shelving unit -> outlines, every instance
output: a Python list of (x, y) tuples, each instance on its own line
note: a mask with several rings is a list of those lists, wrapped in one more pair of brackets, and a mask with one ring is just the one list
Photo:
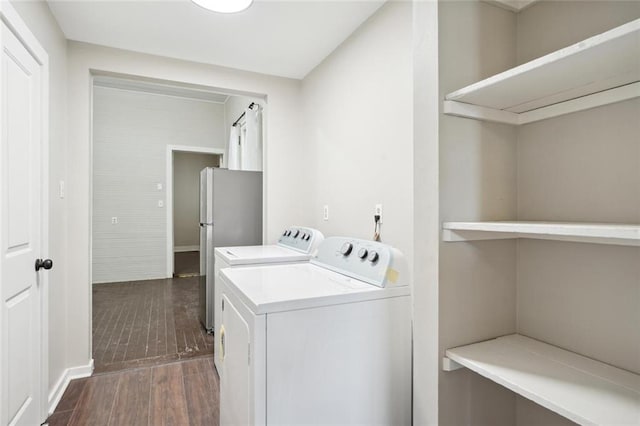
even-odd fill
[(640, 376), (524, 336), (516, 334), (491, 340), (447, 350), (443, 365), (449, 371), (465, 367), (575, 422), (585, 425), (620, 424), (638, 424), (640, 420)]
[[(634, 125), (640, 94), (640, 20), (637, 11), (615, 4), (590, 9), (553, 2), (540, 2), (517, 18), (514, 32), (494, 10), (458, 6), (441, 9), (443, 45), (465, 56), (441, 55), (441, 68), (464, 67), (442, 77), (441, 89), (478, 81), (445, 95), (443, 111), (447, 115), (518, 126), (604, 106), (611, 107), (511, 130), (447, 117), (440, 121), (441, 201), (441, 215), (447, 219), (466, 218), (477, 221), (449, 221), (442, 223), (442, 240), (457, 245), (440, 250), (440, 318), (444, 321), (442, 341), (466, 345), (454, 348), (444, 346), (443, 371), (468, 370), (439, 376), (447, 390), (440, 405), (443, 423), (472, 423), (480, 417), (496, 423), (531, 424), (544, 418), (551, 423), (555, 413), (583, 425), (640, 424), (640, 365), (637, 361), (637, 251), (640, 246), (640, 224), (637, 219), (637, 129)], [(515, 54), (527, 57), (572, 43), (579, 32), (593, 36), (480, 81), (487, 58), (507, 65), (513, 60), (508, 46), (494, 41), (515, 37)], [(466, 248), (462, 242), (519, 238), (597, 244), (603, 247), (562, 244), (476, 244)], [(548, 221), (518, 221), (518, 217), (550, 219), (575, 216), (578, 211), (595, 223)], [(457, 19), (482, 24), (491, 31), (463, 31)], [(480, 375), (498, 385), (474, 386)], [(499, 214), (511, 221), (481, 221)], [(500, 385), (517, 394), (507, 397)], [(623, 217), (631, 224), (612, 223)], [(536, 404), (522, 403), (520, 396)], [(499, 337), (507, 332), (524, 333)], [(461, 311), (467, 320), (458, 321)], [(519, 206), (514, 218), (513, 205)]]
[(520, 125), (617, 102), (640, 97), (640, 18), (618, 27), (483, 80), (446, 95), (444, 103), (444, 114), (516, 125)]
[(499, 221), (495, 222), (443, 222), (443, 240), (449, 242), (523, 238), (580, 242), (632, 246), (640, 246), (640, 225), (596, 223), (537, 222), (515, 222)]

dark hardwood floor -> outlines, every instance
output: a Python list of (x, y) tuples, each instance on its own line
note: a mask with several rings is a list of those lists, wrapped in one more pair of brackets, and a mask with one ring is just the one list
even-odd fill
[(117, 371), (144, 366), (158, 365), (177, 360), (211, 354), (213, 353), (213, 337), (205, 332), (198, 319), (198, 295), (199, 277), (167, 279), (93, 285), (93, 355), (96, 373)]
[(143, 367), (115, 373), (107, 373), (71, 381), (55, 411), (48, 420), (50, 426), (138, 426), (173, 425), (178, 426), (219, 425), (219, 383), (211, 355), (152, 367)]
[(186, 277), (195, 276), (199, 275), (200, 269), (200, 251), (190, 251), (188, 252), (176, 252), (174, 255), (174, 277)]

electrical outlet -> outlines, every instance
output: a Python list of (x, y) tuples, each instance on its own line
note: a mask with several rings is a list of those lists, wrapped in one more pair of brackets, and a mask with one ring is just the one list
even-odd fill
[(158, 200), (158, 207), (160, 208), (164, 207), (164, 201), (162, 200)]
[(383, 214), (382, 204), (376, 204), (374, 210), (374, 215), (375, 215), (380, 217), (379, 223), (382, 223), (382, 212)]
[(328, 205), (324, 205), (323, 208), (323, 219), (326, 221), (330, 220), (329, 219), (329, 207)]
[(118, 217), (112, 217), (111, 219), (111, 223), (114, 224), (118, 224)]
[(157, 190), (160, 191), (164, 188), (163, 187), (162, 183), (157, 183)]

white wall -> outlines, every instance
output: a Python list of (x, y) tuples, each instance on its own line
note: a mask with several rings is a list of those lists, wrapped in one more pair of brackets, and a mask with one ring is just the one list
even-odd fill
[(175, 251), (199, 250), (200, 230), (199, 222), (200, 218), (200, 171), (207, 167), (218, 167), (220, 158), (218, 155), (184, 152), (175, 152), (173, 156), (173, 211), (174, 247)]
[[(393, 2), (385, 5), (377, 12), (303, 80), (302, 89), (304, 120), (304, 135), (296, 143), (308, 147), (305, 155), (296, 161), (303, 165), (308, 178), (308, 187), (302, 192), (295, 194), (294, 201), (309, 207), (310, 226), (320, 229), (326, 236), (343, 235), (371, 239), (374, 231), (374, 204), (383, 204), (382, 241), (398, 248), (407, 256), (412, 266), (413, 246), (413, 126), (412, 45), (412, 8), (409, 2)], [(323, 207), (329, 204), (330, 218), (327, 222), (323, 220)]]
[(438, 425), (438, 377), (440, 369), (440, 360), (438, 344), (439, 304), (438, 300), (440, 219), (439, 208), (439, 122), (440, 98), (439, 93), (438, 2), (413, 2), (413, 78), (414, 156), (413, 160), (414, 176), (414, 267), (413, 310), (413, 424), (418, 425)]
[[(158, 207), (158, 201), (165, 203), (166, 188), (172, 176), (166, 176), (167, 145), (182, 145), (224, 149), (224, 104), (95, 86), (93, 94), (93, 208), (92, 212), (93, 254), (92, 282), (97, 283), (166, 278), (167, 210), (170, 206)], [(118, 217), (118, 224), (112, 224), (112, 217)], [(162, 184), (162, 190), (157, 190), (157, 184)]]
[[(469, 243), (440, 243), (439, 322), (440, 360), (446, 349), (516, 332), (516, 241), (510, 240)], [(516, 130), (511, 126), (441, 115), (439, 125), (440, 139), (440, 221), (465, 220), (506, 220), (515, 218), (517, 205)], [(463, 1), (459, 2), (439, 2), (439, 67), (440, 100), (450, 92), (514, 66), (516, 59), (516, 17), (513, 13), (482, 2)], [(467, 425), (474, 424), (513, 425), (516, 418), (514, 393), (465, 369), (439, 373), (439, 423), (445, 425)]]
[(155, 79), (199, 85), (228, 90), (232, 94), (267, 97), (269, 111), (266, 121), (265, 155), (268, 166), (264, 175), (265, 189), (268, 195), (265, 208), (265, 229), (268, 242), (274, 242), (282, 229), (292, 223), (306, 223), (303, 207), (294, 205), (288, 202), (291, 193), (302, 193), (304, 189), (300, 178), (305, 165), (287, 160), (293, 157), (301, 157), (303, 152), (299, 140), (298, 110), (299, 100), (299, 81), (149, 55), (75, 42), (68, 42), (69, 60), (68, 64), (69, 128), (69, 167), (68, 204), (69, 220), (74, 226), (69, 228), (69, 251), (70, 267), (74, 272), (68, 279), (69, 290), (68, 303), (75, 308), (68, 312), (68, 365), (85, 365), (91, 357), (90, 252), (90, 223), (91, 131), (90, 127), (91, 107), (91, 72), (114, 73), (132, 78)]
[(68, 271), (69, 263), (67, 243), (67, 200), (59, 198), (58, 187), (60, 181), (66, 181), (67, 153), (67, 82), (66, 78), (67, 66), (67, 44), (63, 34), (45, 2), (41, 1), (32, 2), (11, 2), (14, 7), (49, 55), (50, 118), (49, 125), (50, 148), (49, 177), (49, 247), (45, 255), (54, 260), (54, 267), (49, 273), (48, 303), (49, 307), (48, 323), (49, 331), (48, 364), (49, 376), (48, 388), (51, 392), (69, 364), (67, 355), (68, 339), (66, 311), (69, 303), (70, 289), (68, 285)]

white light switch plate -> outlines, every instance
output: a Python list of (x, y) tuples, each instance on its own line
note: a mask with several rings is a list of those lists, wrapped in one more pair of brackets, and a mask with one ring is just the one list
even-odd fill
[(329, 219), (329, 207), (328, 205), (324, 205), (323, 208), (323, 220), (328, 221)]

